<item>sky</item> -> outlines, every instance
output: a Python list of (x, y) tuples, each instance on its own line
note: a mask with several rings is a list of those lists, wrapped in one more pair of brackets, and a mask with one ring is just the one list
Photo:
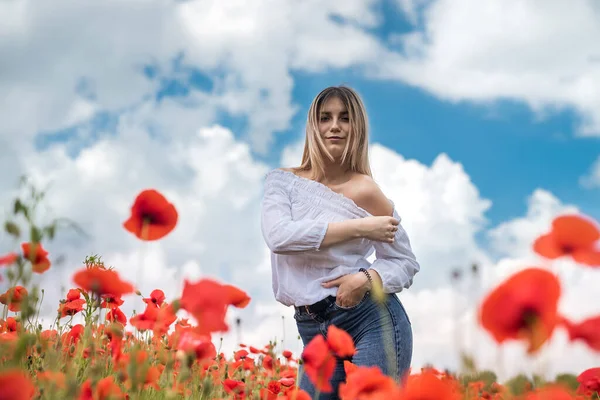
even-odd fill
[[(498, 368), (500, 374), (577, 372), (600, 364), (600, 358), (558, 332), (541, 355), (531, 360), (518, 343), (497, 348), (477, 325), (477, 306), (483, 295), (510, 274), (534, 264), (558, 271), (564, 282), (560, 310), (576, 319), (598, 314), (600, 273), (565, 260), (549, 263), (531, 252), (531, 243), (563, 212), (580, 212), (600, 221), (600, 55), (596, 44), (600, 38), (600, 7), (592, 0), (559, 1), (509, 0), (367, 0), (280, 2), (272, 0), (185, 0), (109, 0), (98, 2), (8, 0), (0, 3), (0, 200), (6, 216), (23, 173), (42, 187), (49, 185), (45, 217), (68, 216), (87, 230), (88, 238), (67, 229), (45, 248), (64, 259), (36, 281), (46, 288), (43, 312), (49, 318), (72, 283), (70, 278), (88, 254), (98, 254), (132, 282), (142, 270), (141, 292), (161, 287), (172, 300), (180, 292), (183, 279), (215, 278), (242, 287), (253, 297), (249, 308), (230, 312), (229, 320), (242, 319), (242, 331), (223, 335), (224, 350), (234, 349), (238, 340), (260, 347), (276, 337), (284, 347), (301, 351), (291, 310), (273, 301), (268, 249), (261, 237), (259, 219), (263, 177), (272, 168), (299, 165), (307, 110), (314, 96), (326, 86), (344, 84), (356, 88), (365, 102), (370, 122), (370, 157), (375, 180), (396, 204), (422, 269), (411, 288), (399, 294), (412, 320), (415, 342), (413, 367), (431, 363), (442, 368), (458, 368), (460, 349), (471, 352), (481, 368)], [(176, 205), (181, 219), (175, 231), (161, 242), (142, 244), (121, 228), (134, 198), (141, 190), (151, 187), (160, 190)], [(477, 280), (453, 285), (449, 277), (454, 268), (468, 269), (475, 262), (482, 268)], [(7, 251), (19, 244), (2, 237), (0, 250)], [(132, 298), (124, 311), (142, 308), (141, 300)]]

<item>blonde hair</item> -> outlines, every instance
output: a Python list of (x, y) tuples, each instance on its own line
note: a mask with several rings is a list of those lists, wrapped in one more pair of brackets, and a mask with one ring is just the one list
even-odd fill
[(348, 112), (350, 128), (349, 136), (341, 160), (342, 165), (346, 165), (350, 171), (361, 173), (372, 177), (368, 155), (368, 119), (365, 107), (360, 97), (356, 91), (346, 86), (332, 86), (321, 91), (314, 99), (309, 108), (306, 127), (306, 136), (301, 165), (293, 170), (311, 171), (312, 179), (319, 181), (325, 176), (325, 156), (331, 161), (335, 161), (333, 157), (327, 150), (318, 129), (319, 115), (324, 104), (330, 99), (336, 97), (343, 103)]

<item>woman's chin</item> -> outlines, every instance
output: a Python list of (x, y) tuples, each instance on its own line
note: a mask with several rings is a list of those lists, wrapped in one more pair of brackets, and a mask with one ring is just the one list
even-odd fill
[(328, 151), (335, 160), (341, 160), (344, 149), (344, 147), (340, 146), (330, 146), (326, 148)]

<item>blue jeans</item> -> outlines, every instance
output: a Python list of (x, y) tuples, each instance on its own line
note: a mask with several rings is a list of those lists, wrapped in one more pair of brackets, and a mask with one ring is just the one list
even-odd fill
[[(350, 334), (353, 339), (356, 349), (356, 353), (350, 361), (359, 366), (378, 366), (383, 373), (399, 381), (403, 378), (410, 368), (413, 346), (412, 330), (410, 321), (402, 304), (395, 294), (388, 294), (385, 302), (379, 304), (367, 293), (363, 299), (355, 306), (347, 308), (336, 305), (334, 297), (325, 298), (326, 303), (323, 310), (317, 313), (312, 313), (301, 307), (296, 308), (295, 318), (300, 336), (305, 347), (316, 335), (321, 334), (325, 336), (329, 325), (334, 325)], [(338, 385), (346, 380), (343, 364), (343, 360), (338, 359), (334, 373), (331, 379), (333, 393), (320, 393), (318, 400), (333, 400), (338, 398)], [(315, 398), (316, 390), (300, 366), (301, 379), (299, 387)]]

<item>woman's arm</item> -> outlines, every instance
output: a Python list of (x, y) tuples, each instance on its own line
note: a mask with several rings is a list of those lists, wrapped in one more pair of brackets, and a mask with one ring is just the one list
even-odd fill
[[(399, 222), (398, 229), (395, 233), (393, 242), (389, 243), (375, 241), (374, 245), (376, 258), (369, 269), (376, 272), (374, 279), (376, 283), (382, 285), (384, 293), (396, 293), (411, 286), (415, 275), (419, 272), (420, 266), (413, 254), (408, 236), (401, 224)], [(363, 208), (373, 215), (392, 215), (397, 221), (402, 221), (395, 208), (372, 179), (365, 176), (360, 183), (355, 201)]]

